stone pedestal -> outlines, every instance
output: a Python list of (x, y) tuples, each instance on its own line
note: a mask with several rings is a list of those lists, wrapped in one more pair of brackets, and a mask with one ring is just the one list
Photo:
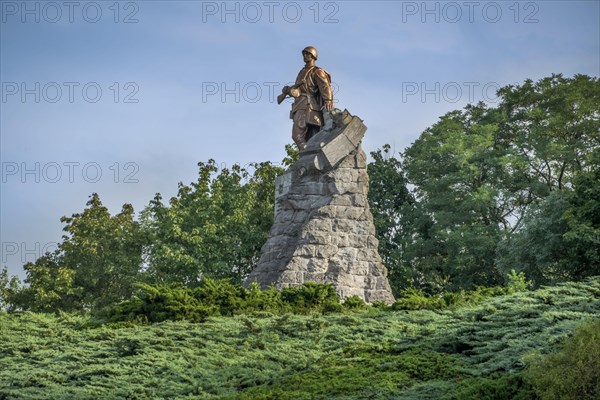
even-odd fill
[(375, 229), (367, 198), (369, 184), (366, 166), (366, 156), (360, 145), (367, 128), (359, 118), (336, 109), (327, 117), (324, 129), (310, 139), (297, 162), (283, 175), (277, 178), (276, 185), (275, 220), (268, 240), (262, 249), (260, 261), (245, 282), (246, 286), (255, 281), (264, 287), (274, 284), (279, 288), (301, 285), (305, 282), (332, 283), (342, 300), (355, 294), (368, 303), (377, 301), (394, 302), (387, 276), (387, 271), (378, 253), (378, 241), (375, 236)]

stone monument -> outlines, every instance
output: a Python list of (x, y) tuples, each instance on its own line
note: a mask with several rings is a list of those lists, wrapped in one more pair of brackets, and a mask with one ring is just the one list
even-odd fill
[(279, 288), (301, 285), (305, 282), (332, 283), (342, 299), (355, 295), (369, 303), (380, 301), (391, 304), (394, 300), (387, 277), (387, 271), (378, 253), (378, 241), (375, 236), (375, 229), (367, 198), (369, 184), (366, 166), (366, 156), (361, 147), (361, 141), (367, 129), (362, 120), (346, 111), (335, 109), (325, 114), (324, 127), (310, 139), (300, 151), (300, 159), (276, 180), (275, 218), (268, 240), (262, 248), (259, 262), (244, 283), (258, 282), (263, 288), (273, 284)]

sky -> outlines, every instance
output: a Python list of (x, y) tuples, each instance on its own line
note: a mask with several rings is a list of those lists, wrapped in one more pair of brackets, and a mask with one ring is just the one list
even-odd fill
[(362, 118), (368, 129), (362, 144), (367, 154), (389, 143), (397, 156), (445, 113), (482, 100), (491, 106), (498, 102), (495, 92), (500, 87), (561, 73), (568, 78), (576, 74), (600, 75), (600, 1), (214, 1), (0, 1), (0, 80), (2, 85), (0, 104), (0, 220), (1, 266), (7, 266), (10, 274), (24, 275), (21, 265), (55, 249), (63, 234), (60, 217), (82, 212), (91, 194), (96, 192), (112, 214), (118, 213), (124, 203), (131, 203), (138, 214), (158, 192), (165, 200), (176, 194), (179, 181), (188, 184), (197, 179), (197, 162), (213, 159), (222, 167), (265, 161), (279, 162), (285, 157), (285, 145), (291, 142), (290, 100), (278, 106), (275, 99), (283, 86), (292, 82), (303, 65), (301, 50), (310, 44), (319, 50), (317, 65), (331, 73), (336, 106)]

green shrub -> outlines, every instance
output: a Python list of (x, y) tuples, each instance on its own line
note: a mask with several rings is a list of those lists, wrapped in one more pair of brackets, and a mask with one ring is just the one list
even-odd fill
[(262, 290), (257, 282), (253, 282), (245, 292), (245, 311), (248, 313), (265, 312), (280, 313), (290, 311), (288, 306), (283, 300), (280, 291), (275, 286), (271, 286), (266, 289)]
[(285, 288), (281, 291), (282, 299), (292, 307), (292, 311), (302, 313), (316, 311), (325, 313), (330, 312), (338, 312), (342, 310), (340, 299), (332, 284), (319, 284), (312, 282), (305, 282), (302, 286)]
[(205, 277), (198, 288), (187, 288), (177, 284), (165, 285), (138, 284), (138, 290), (133, 298), (110, 307), (104, 312), (111, 322), (123, 321), (156, 322), (168, 320), (185, 320), (201, 322), (210, 316), (227, 316), (265, 312), (277, 314), (293, 313), (297, 314), (342, 312), (346, 310), (366, 310), (370, 307), (385, 310), (440, 310), (478, 304), (491, 297), (523, 290), (526, 286), (524, 274), (511, 274), (509, 287), (479, 287), (472, 291), (451, 292), (430, 296), (418, 289), (412, 288), (405, 290), (391, 307), (381, 302), (368, 306), (358, 295), (345, 299), (343, 306), (333, 285), (307, 282), (300, 286), (286, 288), (279, 290), (273, 286), (263, 290), (256, 282), (247, 289), (226, 279), (217, 280)]
[(139, 321), (158, 322), (169, 320), (188, 320), (194, 322), (204, 322), (208, 316), (217, 315), (219, 310), (216, 306), (204, 304), (194, 297), (191, 289), (181, 287), (177, 285), (159, 285), (137, 284), (139, 289), (135, 297), (129, 300), (119, 303), (105, 311), (107, 317), (111, 322), (133, 320)]
[(445, 304), (442, 298), (425, 295), (421, 290), (414, 288), (410, 288), (403, 292), (402, 297), (397, 298), (396, 301), (392, 307), (393, 310), (426, 310), (441, 309), (445, 307)]
[[(202, 308), (207, 306), (194, 297), (195, 290), (178, 287), (147, 287), (128, 303), (133, 319), (98, 325), (93, 316), (62, 313), (57, 315), (28, 312), (0, 313), (0, 399), (292, 399), (517, 400), (534, 400), (539, 398), (523, 357), (535, 349), (547, 354), (572, 333), (583, 318), (597, 319), (600, 314), (600, 276), (586, 280), (488, 299), (481, 304), (438, 311), (360, 312), (326, 315), (310, 310), (311, 315), (295, 315), (303, 310), (270, 312), (265, 308), (292, 309), (277, 289), (260, 290), (256, 285), (239, 291), (241, 300), (219, 302), (226, 305), (239, 304), (244, 315), (210, 318), (209, 322), (201, 324), (184, 321), (167, 322), (141, 326), (135, 321), (149, 321), (143, 311), (155, 319), (169, 315), (155, 313), (192, 296)], [(555, 381), (557, 374), (592, 374), (580, 382), (593, 382), (597, 377), (597, 324), (587, 326), (583, 340), (589, 358), (579, 357), (584, 367), (569, 373), (570, 363), (551, 369)], [(477, 301), (497, 289), (455, 293), (453, 301)], [(572, 396), (548, 394), (546, 398), (587, 398), (577, 392)], [(297, 297), (319, 298), (313, 289), (303, 295), (296, 291)], [(229, 293), (226, 285), (215, 292)]]
[(233, 284), (227, 279), (221, 279), (217, 280), (205, 277), (198, 288), (193, 289), (193, 297), (202, 304), (207, 307), (218, 310), (218, 314), (230, 316), (238, 313), (245, 309), (245, 297), (247, 290), (241, 286)]
[(272, 286), (263, 291), (257, 285), (251, 285), (249, 289), (225, 280), (215, 280), (206, 277), (198, 288), (186, 288), (176, 284), (166, 285), (137, 284), (138, 290), (133, 298), (103, 310), (99, 315), (111, 322), (127, 321), (146, 322), (159, 322), (167, 320), (186, 320), (194, 322), (202, 322), (211, 316), (230, 316), (240, 314), (250, 314), (258, 312), (269, 312), (279, 314), (290, 312), (298, 314), (340, 312), (344, 309), (332, 284), (325, 285), (309, 282), (297, 287), (286, 288), (281, 291)]
[(374, 309), (383, 310), (387, 310), (391, 309), (391, 305), (388, 305), (386, 302), (382, 301), (376, 301), (371, 304), (371, 305)]
[(518, 275), (514, 269), (513, 268), (507, 277), (508, 281), (507, 289), (508, 293), (520, 292), (528, 290), (531, 286), (531, 282), (527, 281), (524, 272), (520, 272)]
[(456, 391), (450, 395), (443, 397), (444, 400), (534, 400), (538, 398), (532, 386), (525, 381), (520, 373), (514, 374), (494, 374), (488, 377), (481, 377), (465, 379), (459, 385)]
[[(492, 287), (478, 287), (474, 290), (468, 291), (462, 290), (458, 292), (447, 292), (435, 295), (428, 295), (419, 289), (411, 288), (405, 290), (392, 306), (391, 310), (440, 310), (478, 304), (489, 298), (515, 292), (519, 290), (497, 286)], [(518, 274), (516, 278), (524, 280), (524, 274)]]
[(368, 305), (359, 297), (356, 294), (345, 299), (343, 306), (348, 309), (353, 310), (360, 310), (367, 309)]
[(528, 377), (540, 395), (541, 399), (563, 399), (592, 400), (600, 398), (600, 319), (592, 319), (578, 325), (572, 337), (565, 341), (562, 348), (559, 352), (543, 356), (536, 354), (530, 355), (526, 360), (529, 364)]

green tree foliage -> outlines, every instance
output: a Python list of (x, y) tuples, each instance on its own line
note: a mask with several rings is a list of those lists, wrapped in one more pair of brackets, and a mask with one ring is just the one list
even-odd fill
[(14, 311), (17, 306), (17, 296), (21, 289), (21, 283), (19, 279), (15, 276), (9, 277), (7, 268), (4, 266), (0, 272), (0, 310)]
[(600, 275), (600, 148), (595, 155), (595, 162), (590, 170), (581, 172), (577, 176), (574, 183), (575, 188), (569, 206), (564, 215), (568, 228), (564, 236), (565, 241), (570, 245), (570, 256), (571, 267), (569, 276), (576, 280), (587, 276)]
[(58, 250), (53, 253), (47, 253), (34, 262), (27, 263), (24, 267), (26, 274), (25, 285), (17, 293), (15, 297), (15, 301), (19, 308), (40, 312), (55, 312), (59, 310), (68, 311), (79, 309), (82, 307), (81, 300), (82, 287), (74, 287), (74, 281), (75, 270), (64, 265)]
[(497, 264), (500, 269), (505, 270), (513, 268), (523, 272), (537, 284), (544, 284), (561, 281), (568, 279), (571, 266), (570, 252), (568, 244), (563, 238), (567, 230), (567, 224), (563, 216), (569, 206), (570, 193), (566, 191), (557, 191), (552, 193), (537, 205), (531, 207), (523, 220), (523, 228), (516, 232), (498, 246), (498, 255)]
[(205, 275), (214, 278), (229, 278), (238, 283), (247, 275), (258, 260), (261, 247), (266, 241), (273, 220), (274, 188), (275, 177), (284, 170), (268, 162), (250, 165), (255, 169), (253, 174), (236, 164), (230, 169), (224, 168), (220, 170), (213, 159), (206, 163), (200, 162), (198, 180), (188, 185), (180, 183), (177, 196), (171, 198), (168, 205), (164, 205), (159, 193), (142, 213), (142, 223), (149, 237), (148, 258), (148, 279), (155, 283), (182, 283), (187, 286), (197, 286)]
[[(21, 287), (15, 279), (10, 280), (5, 272), (0, 276), (2, 308), (50, 312), (74, 310), (97, 309), (130, 298), (136, 289), (135, 284), (141, 282), (160, 284), (174, 283), (190, 287), (198, 286), (202, 277), (227, 278), (239, 283), (256, 263), (273, 221), (274, 186), (275, 176), (284, 170), (268, 162), (250, 164), (253, 174), (238, 165), (219, 171), (215, 162), (211, 160), (207, 163), (199, 163), (199, 180), (187, 186), (180, 183), (178, 194), (165, 206), (159, 193), (142, 213), (140, 222), (135, 221), (132, 205), (125, 204), (119, 214), (111, 216), (96, 193), (92, 194), (83, 213), (61, 218), (66, 233), (55, 252), (45, 254), (34, 262), (27, 263), (24, 267), (26, 273), (25, 286)], [(288, 154), (283, 163), (288, 166), (298, 155), (291, 146), (286, 146)]]
[(527, 202), (524, 222), (499, 248), (498, 266), (505, 271), (513, 267), (523, 271), (538, 285), (572, 279), (578, 279), (600, 273), (600, 224), (597, 216), (600, 209), (597, 198), (600, 191), (600, 157), (600, 80), (578, 74), (570, 79), (557, 75), (536, 82), (527, 81), (521, 86), (509, 86), (500, 90), (503, 100), (500, 107), (505, 118), (501, 128), (502, 135), (499, 139), (510, 151), (514, 160), (518, 160), (523, 175), (529, 183), (527, 193), (532, 202)]
[(415, 143), (404, 152), (406, 172), (410, 183), (415, 186), (414, 192), (418, 203), (416, 210), (419, 215), (410, 235), (411, 241), (406, 258), (413, 264), (412, 268), (423, 273), (419, 285), (435, 292), (448, 288), (472, 288), (477, 285), (491, 285), (500, 283), (502, 278), (494, 267), (495, 247), (501, 236), (501, 228), (510, 224), (509, 217), (516, 201), (505, 187), (506, 170), (502, 164), (507, 152), (495, 144), (498, 122), (498, 112), (481, 105), (466, 107), (465, 112), (454, 112), (447, 114), (437, 123), (425, 131)]
[(65, 223), (63, 239), (54, 253), (47, 253), (34, 262), (27, 263), (24, 267), (26, 273), (25, 286), (17, 296), (21, 308), (39, 311), (49, 311), (98, 308), (128, 298), (133, 292), (133, 284), (140, 279), (140, 272), (142, 265), (142, 250), (144, 243), (144, 237), (140, 229), (139, 223), (134, 220), (134, 211), (131, 205), (125, 204), (119, 214), (111, 216), (107, 208), (103, 206), (98, 195), (93, 193), (83, 213), (61, 218), (61, 222)]
[(528, 377), (540, 395), (541, 399), (592, 400), (600, 398), (600, 319), (594, 319), (582, 323), (576, 328), (573, 336), (565, 341), (560, 351), (543, 356), (538, 353), (530, 355), (527, 359), (530, 364), (528, 372)]
[(571, 187), (576, 174), (599, 161), (592, 156), (600, 147), (600, 82), (598, 78), (581, 75), (576, 75), (572, 78), (566, 78), (559, 74), (534, 82), (530, 80), (519, 86), (510, 85), (499, 90), (501, 101), (499, 107), (503, 117), (498, 140), (511, 151), (511, 155), (524, 170), (530, 183), (529, 192), (531, 196), (543, 196), (550, 191)]
[(373, 217), (379, 244), (378, 250), (389, 272), (388, 277), (394, 293), (399, 293), (403, 288), (413, 285), (414, 272), (408, 269), (409, 263), (403, 258), (406, 251), (407, 238), (410, 232), (411, 217), (414, 200), (407, 187), (407, 181), (403, 172), (401, 161), (392, 155), (390, 145), (384, 145), (382, 150), (371, 152), (372, 162), (368, 163), (369, 185), (368, 201)]
[(498, 246), (498, 266), (504, 270), (515, 268), (522, 271), (538, 285), (554, 283), (567, 280), (580, 280), (586, 277), (600, 274), (600, 164), (592, 172), (579, 172), (573, 182), (574, 190), (554, 191), (536, 206), (531, 208), (524, 221), (524, 227)]
[(369, 171), (375, 183), (372, 188), (371, 207), (375, 216), (381, 251), (388, 266), (396, 290), (413, 286), (431, 293), (501, 284), (509, 270), (524, 271), (537, 285), (568, 279), (578, 279), (598, 273), (599, 247), (598, 216), (598, 174), (600, 143), (600, 80), (579, 74), (571, 78), (554, 75), (536, 82), (528, 80), (521, 85), (503, 87), (498, 93), (500, 101), (497, 107), (488, 107), (481, 103), (444, 115), (404, 151), (400, 159), (384, 160), (389, 148), (372, 154), (374, 160)]
[(73, 279), (74, 286), (82, 288), (81, 301), (85, 307), (107, 305), (128, 297), (132, 294), (133, 285), (139, 278), (139, 274), (142, 264), (142, 249), (145, 241), (138, 222), (134, 220), (134, 210), (130, 204), (123, 205), (121, 212), (112, 217), (108, 211), (101, 203), (98, 195), (94, 193), (87, 203), (88, 207), (82, 214), (75, 214), (70, 217), (64, 217), (60, 220), (66, 224), (64, 231), (68, 233), (63, 237), (63, 241), (59, 246), (62, 262), (75, 272)]

